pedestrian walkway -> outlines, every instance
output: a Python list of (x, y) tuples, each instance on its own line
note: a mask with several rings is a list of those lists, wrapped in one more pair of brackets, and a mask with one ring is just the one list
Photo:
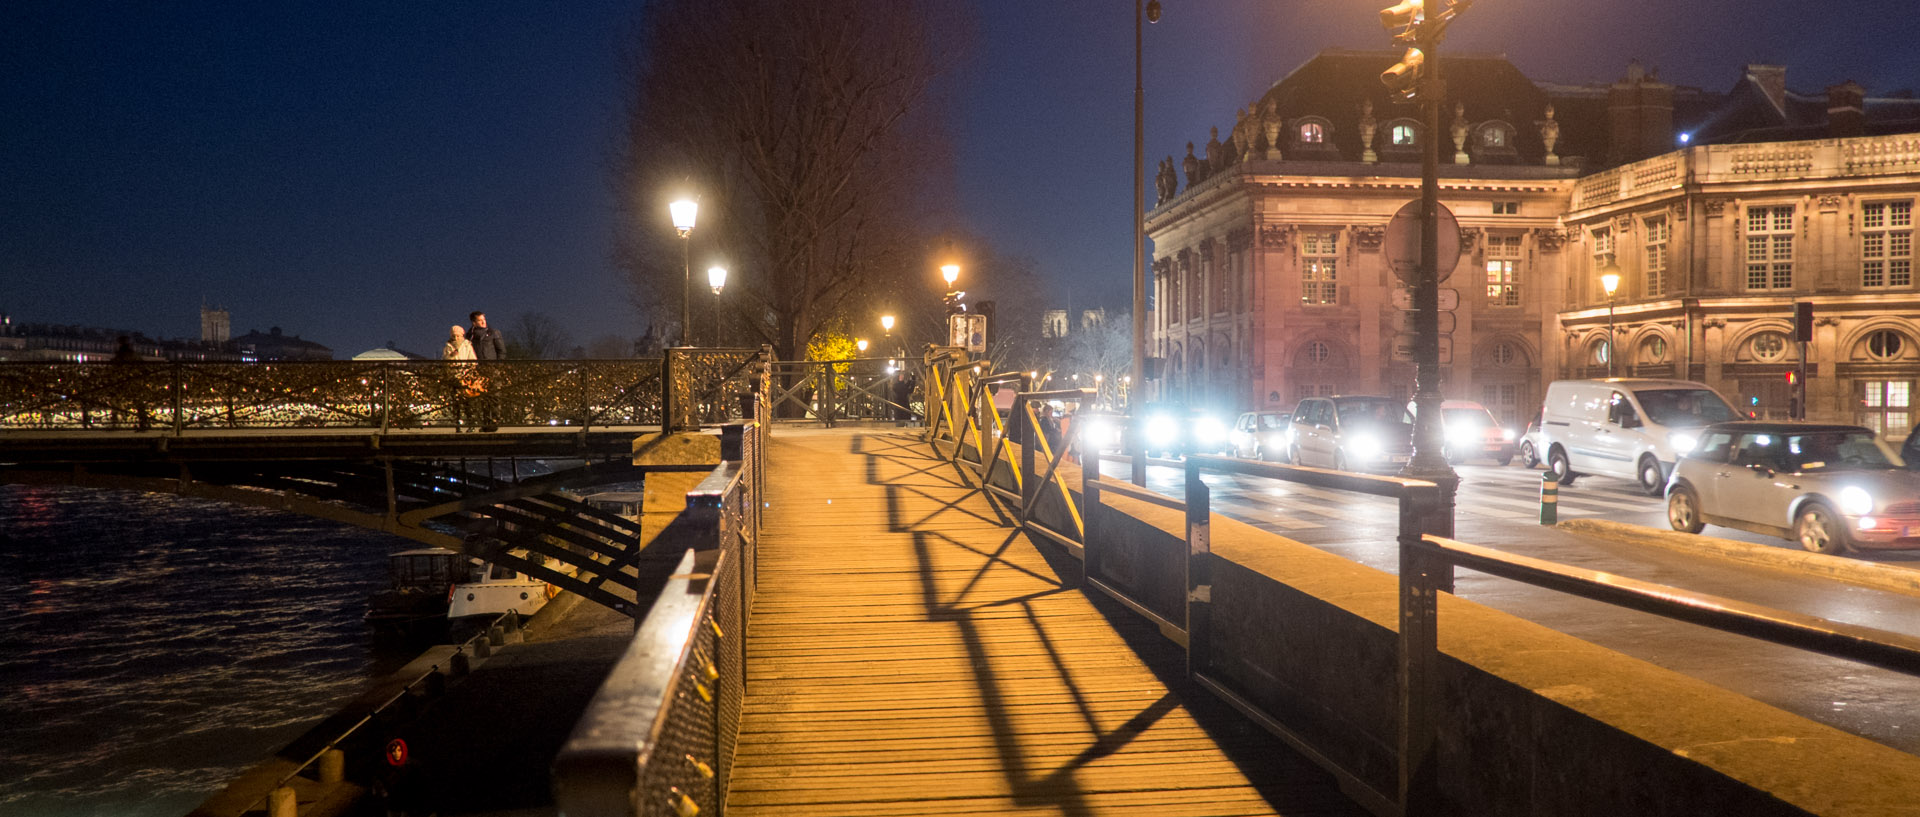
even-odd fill
[(1125, 612), (1070, 586), (1078, 562), (1005, 527), (991, 504), (911, 434), (897, 431), (782, 431), (773, 438), (748, 659), (749, 680), (728, 804), (733, 815), (1219, 815), (1360, 815), (1327, 775), (1184, 679), (1179, 650)]

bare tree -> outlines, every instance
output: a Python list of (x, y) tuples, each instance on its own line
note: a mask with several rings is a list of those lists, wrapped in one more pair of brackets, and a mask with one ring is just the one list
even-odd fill
[[(721, 319), (733, 338), (770, 343), (782, 359), (796, 359), (820, 328), (849, 314), (883, 279), (924, 265), (918, 228), (940, 201), (950, 165), (931, 89), (940, 65), (952, 64), (962, 26), (935, 0), (740, 0), (726, 3), (662, 0), (650, 4), (638, 43), (627, 141), (618, 179), (630, 212), (622, 259), (634, 275), (638, 304), (656, 319), (677, 313), (683, 293), (682, 249), (667, 222), (665, 202), (680, 190), (701, 195), (699, 220), (688, 248), (695, 269), (723, 260), (731, 271)], [(695, 281), (693, 311), (699, 315), (704, 287)]]
[(539, 311), (529, 311), (518, 314), (511, 330), (506, 332), (508, 357), (512, 358), (535, 359), (556, 359), (564, 356), (576, 345), (571, 336), (552, 315)]

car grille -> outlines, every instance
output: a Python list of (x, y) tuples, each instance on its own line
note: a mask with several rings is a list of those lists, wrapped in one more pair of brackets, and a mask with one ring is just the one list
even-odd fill
[(1913, 516), (1920, 516), (1920, 502), (1907, 501), (1892, 503), (1886, 507), (1881, 515), (1902, 517)]

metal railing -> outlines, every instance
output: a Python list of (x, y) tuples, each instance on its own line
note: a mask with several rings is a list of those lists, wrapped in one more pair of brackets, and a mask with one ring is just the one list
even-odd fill
[(859, 421), (898, 421), (917, 420), (922, 412), (915, 408), (911, 395), (901, 395), (902, 378), (916, 376), (917, 362), (904, 359), (873, 358), (838, 361), (781, 361), (773, 364), (771, 395), (776, 419), (818, 422), (830, 427), (842, 422)]
[(766, 392), (765, 365), (772, 353), (765, 349), (670, 349), (659, 359), (558, 361), (376, 361), (65, 363), (0, 362), (0, 430), (118, 430), (184, 433), (190, 430), (304, 428), (376, 430), (499, 427), (671, 426), (677, 430), (740, 419), (739, 392)]
[(674, 528), (691, 544), (642, 621), (628, 650), (611, 671), (553, 762), (555, 801), (562, 813), (579, 817), (708, 814), (722, 812), (730, 778), (742, 704), (748, 682), (745, 659), (750, 607), (755, 589), (765, 426), (757, 423), (725, 427), (722, 436), (723, 463), (687, 495), (687, 511)]

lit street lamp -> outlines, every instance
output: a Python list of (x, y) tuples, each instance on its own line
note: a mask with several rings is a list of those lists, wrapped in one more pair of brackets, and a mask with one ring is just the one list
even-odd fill
[(1621, 277), (1616, 266), (1610, 264), (1603, 268), (1604, 273), (1599, 277), (1608, 300), (1608, 330), (1604, 348), (1608, 367), (1608, 377), (1614, 377), (1616, 369), (1615, 360), (1617, 356), (1615, 346), (1615, 296)]
[(869, 344), (867, 340), (863, 339), (857, 339), (855, 344), (858, 352), (864, 355), (868, 348)]
[(890, 336), (891, 331), (895, 323), (895, 318), (891, 315), (883, 315), (880, 320), (883, 330)]
[(714, 347), (720, 347), (722, 338), (722, 331), (717, 316), (718, 303), (721, 292), (725, 284), (728, 271), (722, 266), (716, 265), (710, 267), (707, 272), (708, 280), (714, 296), (710, 316), (714, 334)]
[(670, 213), (673, 224), (683, 243), (683, 272), (684, 276), (680, 331), (682, 345), (688, 344), (690, 320), (690, 292), (691, 286), (690, 259), (690, 235), (694, 227), (698, 209), (698, 201), (690, 198), (682, 198), (670, 203)]
[(950, 288), (956, 283), (960, 268), (958, 264), (949, 263), (941, 266), (940, 269), (944, 279)]

